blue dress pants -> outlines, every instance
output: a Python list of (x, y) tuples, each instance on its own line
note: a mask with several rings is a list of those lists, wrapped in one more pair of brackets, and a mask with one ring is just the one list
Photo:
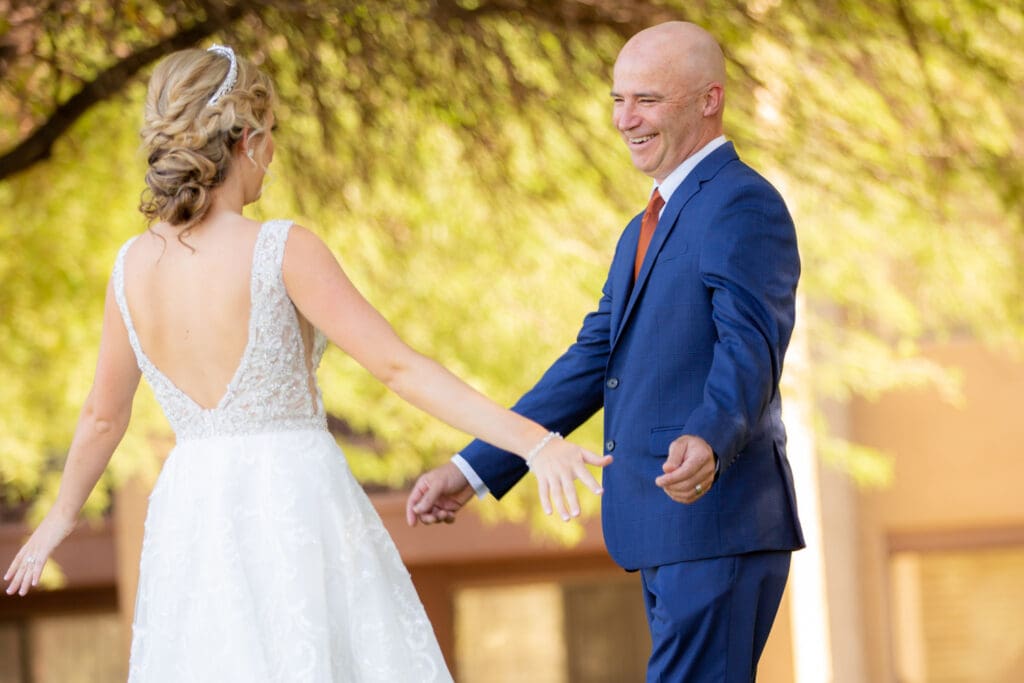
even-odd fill
[(778, 609), (789, 572), (791, 551), (762, 552), (692, 561), (641, 569), (641, 574), (648, 621), (652, 638), (652, 653), (648, 664), (647, 683), (749, 683), (755, 680), (757, 665)]

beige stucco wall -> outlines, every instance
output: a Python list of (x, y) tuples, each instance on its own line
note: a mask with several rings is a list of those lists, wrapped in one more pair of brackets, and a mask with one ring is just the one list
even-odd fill
[(942, 364), (957, 368), (962, 378), (962, 399), (957, 406), (942, 400), (933, 389), (899, 391), (874, 402), (856, 400), (849, 409), (849, 435), (856, 441), (883, 449), (894, 456), (895, 479), (886, 490), (859, 492), (856, 502), (861, 604), (864, 621), (863, 634), (868, 681), (893, 681), (894, 669), (887, 578), (887, 559), (891, 545), (913, 537), (930, 538), (953, 537), (953, 542), (974, 543), (980, 538), (1024, 538), (1024, 505), (1020, 491), (1024, 469), (1024, 361), (989, 351), (972, 342), (957, 342), (929, 348), (926, 355)]

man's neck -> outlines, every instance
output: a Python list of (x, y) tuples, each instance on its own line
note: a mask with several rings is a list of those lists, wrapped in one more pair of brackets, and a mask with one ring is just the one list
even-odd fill
[(702, 161), (719, 147), (727, 142), (724, 135), (719, 135), (708, 142), (691, 155), (661, 181), (656, 181), (655, 184), (666, 204), (674, 192), (683, 182), (692, 170)]

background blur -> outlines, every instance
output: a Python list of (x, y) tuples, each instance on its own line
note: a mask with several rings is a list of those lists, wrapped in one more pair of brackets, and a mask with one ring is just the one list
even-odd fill
[[(273, 175), (251, 217), (292, 217), (327, 239), (355, 283), (409, 341), (499, 401), (510, 403), (564, 350), (598, 297), (620, 229), (643, 206), (651, 181), (634, 170), (610, 122), (610, 67), (625, 37), (668, 18), (696, 21), (721, 39), (728, 61), (726, 132), (743, 158), (778, 185), (796, 218), (804, 266), (797, 331), (786, 362), (786, 422), (808, 548), (795, 555), (790, 585), (758, 677), (766, 682), (1024, 681), (1024, 418), (1024, 56), (1024, 5), (1018, 0), (716, 0), (641, 2), (595, 0), (147, 1), (0, 0), (0, 564), (5, 565), (55, 496), (64, 455), (92, 378), (106, 282), (119, 244), (146, 226), (136, 209), (145, 166), (137, 145), (146, 78), (159, 57), (182, 47), (227, 43), (273, 74), (280, 96)], [(587, 521), (568, 525), (545, 518), (528, 484), (500, 502), (478, 501), (451, 527), (409, 530), (402, 519), (404, 491), (416, 474), (460, 449), (466, 438), (405, 405), (349, 359), (332, 349), (319, 373), (333, 430), (400, 546), (458, 682), (614, 683), (641, 680), (648, 646), (637, 577), (617, 569), (603, 551), (596, 499), (585, 495)], [(47, 588), (22, 599), (0, 596), (0, 683), (123, 681), (146, 496), (172, 439), (147, 387), (142, 388), (129, 433), (75, 531), (46, 569)], [(583, 444), (600, 449), (599, 417), (576, 435)]]

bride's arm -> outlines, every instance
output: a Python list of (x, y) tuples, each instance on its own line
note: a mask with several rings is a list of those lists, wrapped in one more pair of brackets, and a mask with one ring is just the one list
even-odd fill
[(52, 508), (15, 557), (3, 579), (10, 582), (6, 593), (25, 595), (31, 587), (37, 584), (45, 563), (56, 546), (71, 532), (80, 511), (125, 433), (130, 417), (133, 398), (139, 384), (140, 374), (114, 295), (112, 284), (108, 284), (104, 314), (102, 335), (93, 385), (83, 405), (65, 464), (58, 495)]
[[(342, 349), (406, 401), (454, 427), (503, 449), (525, 457), (549, 434), (544, 427), (497, 404), (465, 383), (435, 361), (415, 351), (401, 340), (387, 321), (354, 287), (326, 245), (308, 230), (296, 225), (291, 228), (284, 256), (283, 277), (289, 295), (304, 316)], [(604, 466), (610, 462), (610, 457), (601, 457), (556, 438), (542, 448), (543, 457), (532, 461), (545, 511), (551, 513), (550, 496), (563, 519), (580, 513), (573, 479), (579, 479), (597, 494), (602, 490), (583, 463)]]

